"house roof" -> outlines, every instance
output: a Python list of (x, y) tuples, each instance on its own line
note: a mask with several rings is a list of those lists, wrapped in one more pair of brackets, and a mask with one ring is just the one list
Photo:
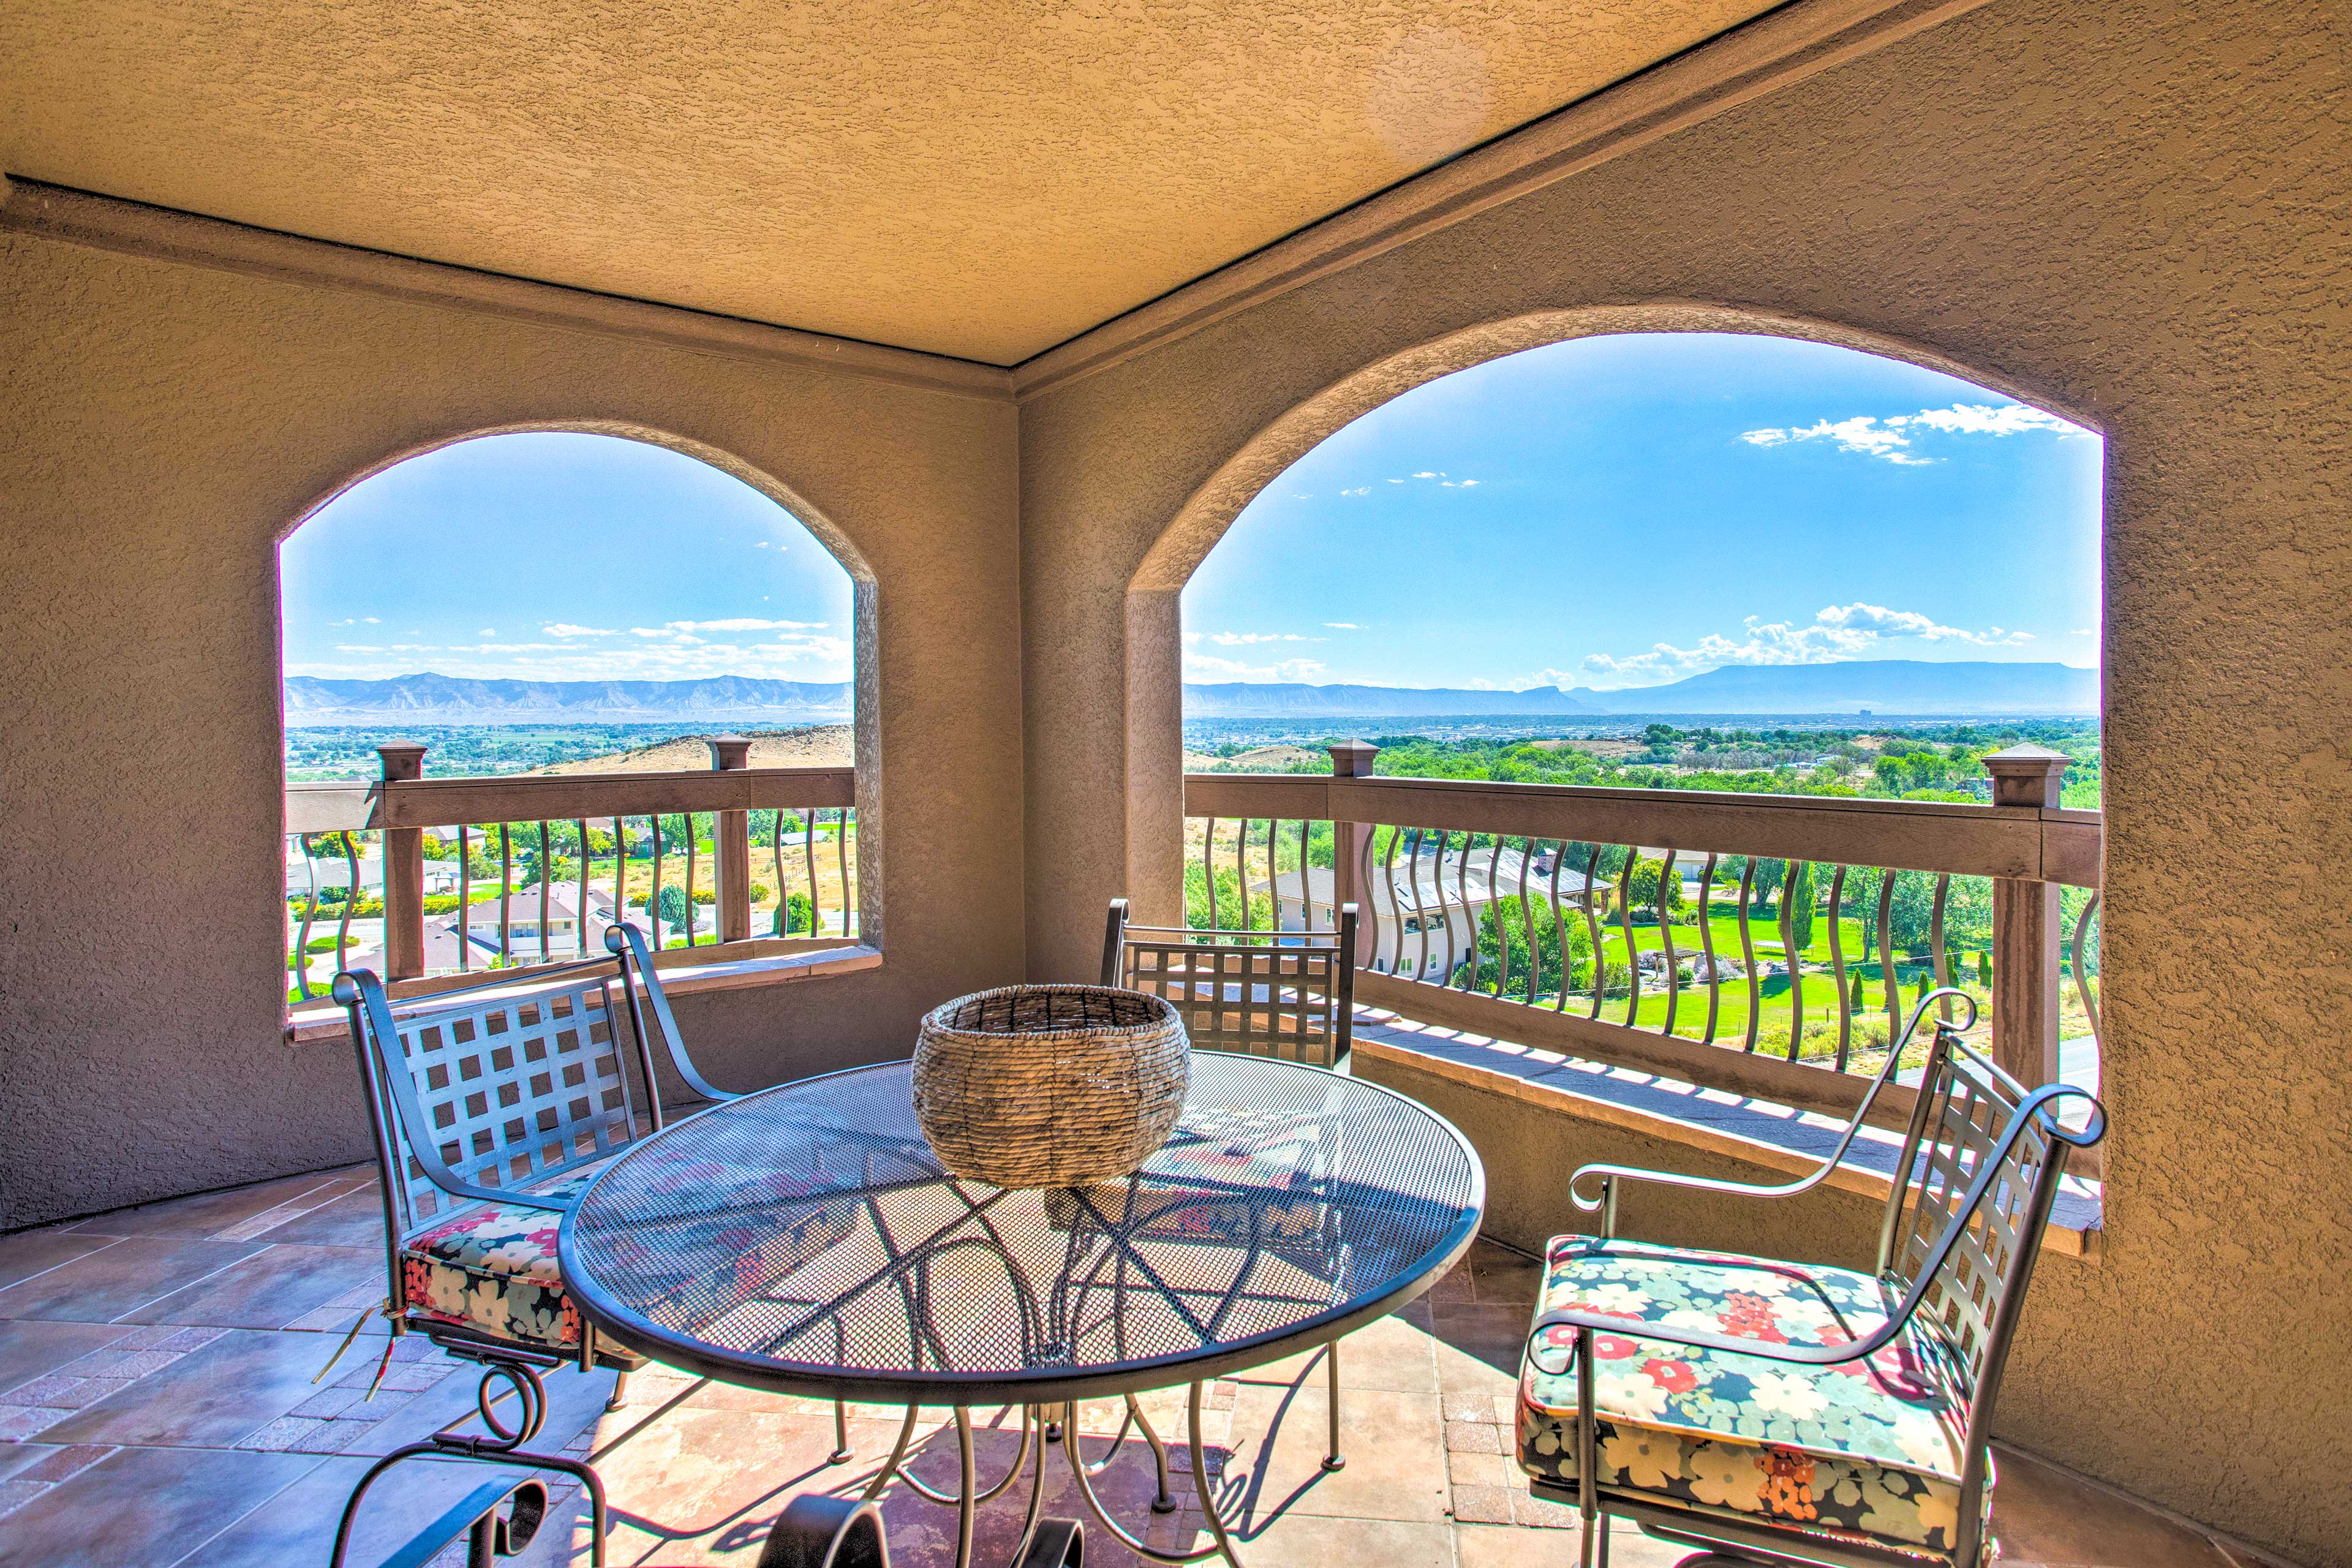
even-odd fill
[(999, 364), (1021, 361), (1437, 163), (1773, 8), (1770, 0), (1465, 0), (1437, 15), (1333, 0), (1236, 0), (1215, 7), (1078, 9), (993, 0), (946, 9), (906, 0), (825, 0), (751, 9), (714, 0), (636, 8), (572, 0), (466, 9), (339, 0), (183, 8), (138, 0), (37, 1), (11, 11), (0, 59), (0, 152), (9, 174), (270, 229), (482, 270)]

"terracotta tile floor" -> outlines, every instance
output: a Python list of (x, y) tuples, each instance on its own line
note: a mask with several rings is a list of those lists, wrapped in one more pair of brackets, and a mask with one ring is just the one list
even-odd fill
[[(362, 1399), (383, 1344), (379, 1324), (322, 1384), (310, 1381), (354, 1318), (383, 1293), (371, 1178), (349, 1170), (177, 1200), (0, 1238), (0, 1560), (63, 1568), (262, 1568), (325, 1563), (336, 1514), (371, 1457), (438, 1428), (473, 1426), (474, 1378), (420, 1340), (401, 1341), (382, 1393)], [(1327, 1397), (1319, 1356), (1299, 1356), (1213, 1386), (1205, 1436), (1212, 1495), (1242, 1521), (1238, 1544), (1252, 1568), (1430, 1564), (1433, 1568), (1537, 1568), (1577, 1561), (1574, 1513), (1531, 1497), (1509, 1456), (1511, 1373), (1538, 1282), (1533, 1263), (1484, 1242), (1423, 1300), (1343, 1342), (1343, 1471), (1320, 1470)], [(604, 1412), (612, 1374), (555, 1373), (542, 1449), (594, 1456), (614, 1510), (608, 1560), (615, 1564), (752, 1564), (771, 1521), (800, 1490), (857, 1487), (898, 1435), (897, 1412), (853, 1406), (854, 1462), (833, 1468), (831, 1406), (692, 1382), (654, 1367), (632, 1380), (621, 1412)], [(2021, 1454), (2004, 1454), (1997, 1521), (2008, 1562), (2116, 1568), (2216, 1568), (2248, 1560)], [(372, 1494), (352, 1561), (369, 1565), (487, 1473), (470, 1465), (404, 1466)], [(1149, 1452), (1133, 1436), (1097, 1486), (1114, 1513), (1164, 1546), (1206, 1542), (1187, 1468), (1176, 1479), (1181, 1511), (1151, 1515)], [(952, 1517), (898, 1488), (884, 1503), (895, 1563), (935, 1568), (952, 1553)], [(520, 1563), (585, 1563), (585, 1508), (562, 1492), (556, 1517)], [(978, 1411), (982, 1473), (992, 1479), (1019, 1447), (1017, 1412)], [(926, 1411), (914, 1472), (951, 1485), (955, 1457), (944, 1411)], [(982, 1514), (979, 1561), (1003, 1562), (1019, 1528), (1018, 1488)], [(1660, 1568), (1687, 1554), (1620, 1527), (1612, 1553), (1620, 1568)], [(1047, 1469), (1045, 1512), (1082, 1515), (1059, 1450)], [(1167, 1393), (1146, 1402), (1160, 1431), (1181, 1432), (1181, 1395)], [(1090, 1530), (1088, 1563), (1116, 1566), (1137, 1559)], [(1113, 1430), (1108, 1405), (1082, 1413), (1097, 1457)]]

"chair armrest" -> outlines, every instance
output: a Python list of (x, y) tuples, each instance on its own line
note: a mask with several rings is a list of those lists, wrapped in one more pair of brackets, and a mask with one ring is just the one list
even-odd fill
[(576, 1206), (576, 1199), (552, 1197), (513, 1190), (482, 1187), (449, 1173), (436, 1172), (427, 1167), (425, 1173), (436, 1186), (455, 1195), (505, 1205), (517, 1205), (568, 1214)]
[[(1840, 1165), (1860, 1132), (1877, 1097), (1895, 1076), (1903, 1053), (1929, 1008), (1948, 999), (1966, 1009), (1967, 1018), (1956, 1026), (1959, 1033), (1973, 1026), (1978, 1012), (1975, 999), (1958, 988), (1942, 988), (1918, 999), (1906, 1026), (1874, 1078), (1835, 1146), (1812, 1173), (1790, 1183), (1774, 1184), (1739, 1183), (1611, 1164), (1591, 1164), (1577, 1169), (1568, 1184), (1570, 1200), (1580, 1211), (1602, 1215), (1600, 1235), (1604, 1240), (1614, 1236), (1617, 1182), (1621, 1180), (1643, 1182), (1733, 1196), (1773, 1198), (1799, 1195), (1820, 1184)], [(1600, 1192), (1589, 1199), (1580, 1189), (1589, 1174), (1600, 1177)]]

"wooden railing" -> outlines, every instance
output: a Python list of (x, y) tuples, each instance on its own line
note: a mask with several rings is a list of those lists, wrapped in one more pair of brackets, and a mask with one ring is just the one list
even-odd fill
[[(1994, 1055), (2029, 1085), (2058, 1079), (2067, 957), (2087, 1027), (2096, 1031), (2095, 927), (2102, 816), (2057, 806), (2065, 757), (2031, 745), (1985, 758), (1995, 790), (1990, 805), (1372, 777), (1373, 746), (1333, 746), (1331, 774), (1187, 774), (1185, 810), (1199, 841), (1189, 877), (1196, 920), (1231, 928), (1329, 930), (1337, 905), (1359, 905), (1358, 998), (1415, 1018), (1836, 1115), (1852, 1110), (1917, 992), (1955, 983), (1983, 985)], [(1954, 942), (1958, 905), (1988, 906), (1972, 964)], [(1909, 1111), (1907, 1094), (1873, 1113), (1897, 1126)], [(2078, 891), (2072, 931), (2065, 929), (2067, 889)]]
[[(710, 771), (427, 779), (424, 746), (396, 742), (380, 746), (381, 777), (377, 781), (288, 784), (284, 798), (290, 867), (299, 854), (310, 886), (289, 888), (291, 990), (300, 1000), (324, 992), (310, 976), (312, 929), (332, 923), (335, 967), (360, 955), (352, 914), (373, 881), (379, 886), (383, 940), (372, 962), (397, 989), (417, 989), (434, 975), (551, 963), (603, 952), (602, 926), (614, 921), (636, 922), (656, 947), (708, 947), (718, 956), (751, 956), (850, 943), (858, 937), (854, 770), (846, 767), (751, 768), (746, 737), (713, 737)], [(766, 871), (774, 910), (755, 910), (754, 883)], [(319, 882), (341, 871), (343, 898), (321, 901)], [(665, 916), (664, 889), (676, 889), (683, 921)], [(443, 854), (428, 858), (425, 837), (438, 828)], [(609, 878), (610, 909), (592, 907)]]

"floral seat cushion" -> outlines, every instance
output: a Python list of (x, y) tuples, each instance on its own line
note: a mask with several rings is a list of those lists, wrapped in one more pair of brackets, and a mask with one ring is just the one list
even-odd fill
[[(1951, 1551), (1956, 1545), (1965, 1413), (1945, 1355), (1907, 1331), (1870, 1358), (1820, 1368), (1630, 1336), (1594, 1336), (1599, 1482), (1603, 1489), (1654, 1504), (1912, 1550)], [(1873, 1278), (1840, 1268), (1567, 1237), (1549, 1247), (1541, 1309), (1576, 1309), (1778, 1344), (1834, 1346), (1881, 1328), (1888, 1315)], [(1521, 1465), (1535, 1478), (1573, 1488), (1577, 1479), (1578, 1378), (1568, 1354), (1575, 1331), (1557, 1327), (1522, 1369), (1517, 1434)]]
[[(562, 1278), (556, 1251), (562, 1212), (516, 1204), (481, 1203), (436, 1218), (400, 1246), (404, 1291), (411, 1314), (549, 1349), (573, 1351), (581, 1342), (581, 1321)], [(746, 1196), (785, 1206), (776, 1221), (753, 1226), (713, 1217), (697, 1218), (674, 1247), (651, 1244), (630, 1263), (640, 1278), (651, 1271), (661, 1284), (645, 1306), (657, 1308), (661, 1295), (694, 1289), (703, 1300), (719, 1294), (742, 1300), (850, 1232), (854, 1205), (821, 1202), (795, 1210), (789, 1201), (805, 1192), (780, 1190), (772, 1178)], [(578, 1196), (604, 1168), (602, 1160), (527, 1190), (533, 1194), (563, 1200)], [(728, 1183), (730, 1172), (712, 1167), (678, 1173), (701, 1194), (696, 1207), (721, 1207), (710, 1195)], [(714, 1243), (732, 1260), (720, 1278), (683, 1266), (662, 1279), (661, 1258), (709, 1259)]]

